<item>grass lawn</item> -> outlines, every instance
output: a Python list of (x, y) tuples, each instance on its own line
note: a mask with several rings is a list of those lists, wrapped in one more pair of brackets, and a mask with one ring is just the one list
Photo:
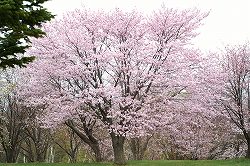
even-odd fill
[[(147, 160), (141, 161), (129, 161), (127, 165), (128, 166), (250, 166), (250, 160), (244, 159), (240, 159), (236, 160), (198, 160), (194, 161), (188, 160), (165, 160), (145, 161)], [(25, 164), (21, 163), (15, 164), (6, 164), (1, 163), (0, 166), (113, 166), (113, 164), (111, 163), (78, 163), (74, 164), (64, 163), (55, 163), (51, 164), (47, 163), (31, 163)]]

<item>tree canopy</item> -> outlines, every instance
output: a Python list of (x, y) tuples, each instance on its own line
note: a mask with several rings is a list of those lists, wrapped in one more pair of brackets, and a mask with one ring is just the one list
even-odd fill
[[(185, 95), (183, 91), (190, 92), (190, 97), (196, 86), (194, 68), (200, 61), (200, 55), (189, 47), (189, 40), (197, 36), (196, 30), (208, 13), (203, 13), (196, 9), (178, 10), (163, 7), (158, 11), (153, 13), (150, 17), (146, 17), (135, 11), (127, 12), (117, 9), (108, 13), (102, 11), (94, 12), (87, 10), (77, 10), (70, 12), (61, 19), (53, 21), (43, 26), (46, 37), (32, 40), (32, 47), (28, 52), (29, 56), (33, 54), (38, 55), (38, 60), (27, 67), (22, 75), (28, 81), (19, 87), (25, 95), (21, 97), (30, 103), (41, 106), (48, 115), (44, 114), (42, 120), (45, 127), (54, 128), (65, 122), (73, 131), (78, 132), (75, 128), (76, 119), (86, 126), (83, 133), (79, 134), (82, 140), (91, 147), (96, 156), (99, 156), (98, 144), (91, 132), (98, 126), (107, 129), (111, 137), (115, 164), (126, 164), (124, 149), (125, 138), (129, 138), (144, 136), (158, 130), (171, 123), (172, 117), (167, 109), (172, 108), (176, 105), (181, 107), (178, 101), (184, 100)], [(96, 157), (96, 161), (100, 161), (100, 157)], [(96, 143), (94, 148), (92, 142)]]
[(49, 20), (54, 17), (51, 13), (47, 11), (48, 10), (41, 5), (48, 0), (1, 0), (0, 3), (0, 68), (14, 67), (17, 66), (23, 67), (30, 62), (34, 60), (35, 56), (24, 57), (19, 56), (25, 53), (25, 49), (29, 47), (30, 40), (29, 37), (33, 37), (38, 38), (45, 34), (40, 28), (41, 24)]

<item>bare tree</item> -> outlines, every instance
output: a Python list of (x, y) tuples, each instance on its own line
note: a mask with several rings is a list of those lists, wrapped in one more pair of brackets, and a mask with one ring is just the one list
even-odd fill
[(27, 157), (28, 161), (33, 162), (43, 162), (45, 161), (48, 149), (51, 143), (51, 133), (50, 129), (42, 128), (38, 122), (36, 120), (36, 113), (32, 111), (35, 111), (33, 110), (27, 109), (25, 110), (29, 113), (29, 117), (27, 121), (26, 120), (26, 125), (24, 129), (25, 138), (24, 141), (22, 148), (23, 152), (24, 150), (24, 155)]
[(153, 135), (148, 135), (144, 137), (140, 137), (132, 138), (130, 139), (129, 142), (133, 157), (133, 160), (142, 160), (144, 157), (144, 155), (147, 149), (149, 142)]
[(77, 161), (77, 157), (79, 150), (80, 146), (82, 143), (81, 139), (80, 139), (74, 131), (70, 128), (66, 128), (65, 130), (62, 129), (58, 131), (61, 132), (62, 132), (65, 139), (62, 139), (62, 137), (54, 138), (54, 140), (55, 144), (59, 146), (68, 156), (71, 163), (76, 163)]
[(24, 138), (24, 131), (26, 115), (25, 113), (20, 106), (18, 102), (17, 98), (11, 95), (7, 95), (1, 98), (1, 113), (0, 111), (1, 117), (0, 124), (1, 128), (0, 133), (0, 140), (6, 156), (6, 162), (11, 163), (17, 162), (16, 161), (18, 156), (21, 148), (21, 144)]

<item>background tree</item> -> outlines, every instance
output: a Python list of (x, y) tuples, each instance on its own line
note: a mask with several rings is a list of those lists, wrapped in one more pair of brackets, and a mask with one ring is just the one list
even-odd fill
[(39, 122), (39, 120), (37, 120), (37, 114), (41, 114), (42, 112), (41, 111), (42, 109), (38, 107), (34, 108), (29, 107), (25, 107), (21, 108), (26, 112), (27, 118), (25, 122), (25, 127), (23, 132), (24, 132), (25, 137), (24, 141), (22, 145), (23, 155), (25, 155), (26, 156), (28, 161), (31, 162), (45, 162), (47, 154), (48, 149), (50, 146), (52, 142), (51, 140), (52, 138), (50, 129), (44, 128), (42, 128)]
[(146, 152), (150, 139), (154, 136), (152, 135), (148, 135), (144, 137), (138, 137), (132, 138), (129, 140), (129, 144), (132, 154), (132, 159), (135, 160), (143, 160), (144, 158), (145, 152)]
[[(0, 116), (1, 116), (0, 123), (1, 130), (0, 131), (0, 140), (2, 147), (3, 147), (6, 158), (6, 162), (11, 163), (17, 162), (16, 161), (18, 156), (21, 148), (22, 141), (24, 138), (24, 129), (25, 125), (26, 115), (25, 111), (23, 111), (19, 101), (17, 97), (16, 98), (14, 89), (15, 85), (13, 82), (13, 76), (12, 74), (2, 73), (1, 78), (3, 82), (4, 79), (4, 85), (2, 84), (0, 103), (0, 111), (1, 109)], [(5, 74), (6, 78), (2, 76)]]
[(243, 45), (233, 46), (229, 46), (225, 48), (224, 52), (217, 54), (211, 54), (206, 57), (201, 65), (197, 70), (200, 80), (200, 84), (196, 86), (196, 93), (200, 94), (199, 100), (203, 100), (204, 108), (208, 109), (210, 113), (214, 114), (217, 118), (222, 119), (224, 123), (228, 124), (228, 128), (226, 129), (232, 139), (231, 141), (227, 141), (230, 145), (234, 144), (235, 146), (236, 153), (242, 153), (242, 137), (245, 141), (246, 156), (248, 159), (250, 155), (249, 126), (249, 111), (250, 107), (249, 78), (250, 59), (249, 58), (249, 47), (248, 43)]
[(249, 44), (244, 44), (246, 45), (242, 45), (231, 47), (226, 47), (221, 64), (222, 64), (223, 71), (225, 75), (224, 80), (224, 91), (222, 91), (222, 97), (220, 101), (222, 105), (228, 116), (235, 125), (243, 134), (247, 145), (246, 157), (250, 159), (250, 120), (249, 122), (250, 116), (250, 84), (250, 55)]
[(25, 54), (25, 49), (29, 47), (30, 41), (29, 37), (34, 37), (38, 38), (45, 34), (39, 27), (40, 27), (42, 23), (50, 20), (54, 16), (44, 8), (43, 8), (42, 4), (49, 0), (1, 0), (0, 3), (0, 68), (14, 67), (16, 65), (21, 67), (30, 62), (34, 60), (34, 56), (23, 57), (19, 54)]
[(70, 163), (75, 163), (77, 162), (77, 158), (80, 147), (82, 143), (82, 142), (74, 131), (71, 130), (73, 129), (66, 127), (68, 128), (63, 127), (61, 128), (56, 130), (58, 131), (54, 134), (60, 137), (54, 137), (54, 143), (60, 147), (67, 155)]

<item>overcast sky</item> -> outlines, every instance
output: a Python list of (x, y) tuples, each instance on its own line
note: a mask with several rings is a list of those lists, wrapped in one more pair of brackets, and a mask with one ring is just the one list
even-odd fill
[(76, 8), (82, 8), (82, 6), (95, 10), (99, 9), (110, 10), (114, 8), (118, 7), (122, 9), (127, 10), (137, 9), (143, 12), (148, 13), (155, 9), (159, 8), (164, 2), (167, 7), (179, 8), (179, 9), (196, 7), (204, 11), (210, 11), (210, 15), (203, 21), (204, 25), (199, 29), (200, 34), (194, 41), (195, 45), (199, 47), (204, 51), (208, 51), (209, 50), (214, 51), (223, 47), (228, 44), (236, 44), (243, 43), (250, 40), (250, 0), (52, 0), (44, 4), (50, 11), (59, 16), (63, 14), (66, 11), (74, 10)]

